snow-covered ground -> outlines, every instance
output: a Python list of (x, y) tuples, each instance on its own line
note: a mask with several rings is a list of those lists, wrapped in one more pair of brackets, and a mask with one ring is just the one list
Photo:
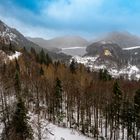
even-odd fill
[(128, 66), (123, 68), (119, 70), (115, 69), (109, 69), (109, 72), (112, 76), (117, 77), (118, 77), (122, 75), (128, 75), (128, 79), (132, 79), (133, 76), (134, 78), (135, 79), (139, 79), (140, 77), (140, 70), (137, 66), (133, 65), (131, 65), (129, 64)]
[(70, 61), (73, 59), (78, 63), (80, 63), (86, 66), (87, 67), (88, 67), (93, 71), (97, 71), (101, 69), (107, 69), (110, 74), (114, 77), (118, 77), (120, 76), (127, 75), (127, 78), (130, 79), (134, 79), (138, 80), (140, 77), (140, 69), (135, 65), (127, 64), (129, 65), (122, 67), (124, 68), (119, 69), (117, 66), (113, 67), (107, 67), (106, 64), (97, 65), (96, 62), (96, 61), (99, 57), (100, 56), (90, 57), (86, 57), (74, 56)]
[[(48, 121), (44, 119), (40, 119), (41, 129), (41, 140), (94, 140), (90, 138), (83, 135), (79, 132), (73, 129), (58, 127), (58, 126), (51, 123), (48, 123)], [(38, 134), (39, 134), (38, 130), (37, 115), (35, 115), (31, 113), (29, 113), (29, 117), (31, 118), (30, 121), (34, 134), (34, 140), (38, 140)], [(0, 123), (0, 134), (1, 136), (4, 127), (3, 123)]]
[(52, 124), (49, 125), (51, 130), (53, 131), (51, 132), (55, 134), (53, 135), (51, 135), (49, 136), (50, 140), (91, 140), (91, 138), (89, 138), (81, 134), (81, 133), (71, 129), (66, 128), (62, 128)]
[[(43, 118), (41, 119), (40, 117), (40, 124), (41, 132), (42, 132), (41, 134), (42, 140), (94, 140), (83, 135), (79, 132), (73, 129), (65, 128), (63, 128), (48, 122), (48, 121)], [(33, 140), (38, 140), (38, 116), (30, 112), (29, 114), (31, 126), (32, 126), (34, 133), (34, 137), (35, 139)]]
[(72, 59), (69, 61), (71, 62), (73, 58), (78, 64), (79, 63), (85, 65), (87, 67), (91, 68), (92, 70), (93, 66), (93, 65), (98, 58), (100, 56), (93, 57), (89, 57), (91, 56), (85, 57), (76, 56), (72, 57)]

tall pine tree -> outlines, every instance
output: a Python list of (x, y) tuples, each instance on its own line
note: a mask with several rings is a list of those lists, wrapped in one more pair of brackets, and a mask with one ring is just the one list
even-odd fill
[(57, 114), (56, 114), (58, 121), (59, 124), (62, 119), (62, 113), (63, 115), (62, 110), (62, 91), (63, 93), (61, 81), (60, 82), (59, 78), (56, 79), (55, 92), (55, 110)]
[[(18, 67), (16, 67), (15, 80), (15, 92), (17, 100), (17, 101), (14, 113), (13, 114), (10, 122), (9, 123), (9, 127), (4, 131), (8, 131), (9, 139), (10, 140), (32, 140), (33, 138), (32, 130), (30, 124), (29, 126), (28, 120), (29, 118), (27, 116), (27, 110), (25, 106), (23, 99), (22, 101), (21, 89), (21, 85), (19, 75)], [(6, 139), (4, 138), (3, 138), (4, 140)]]
[[(11, 123), (12, 132), (9, 133), (15, 133), (11, 136), (12, 139), (11, 140), (27, 140), (27, 139), (31, 140), (33, 139), (32, 130), (31, 126), (28, 124), (28, 120), (29, 118), (27, 116), (27, 110), (23, 101), (21, 97), (18, 97), (18, 100), (16, 105), (16, 109), (13, 115)], [(12, 138), (13, 135), (15, 136), (13, 138)]]
[(120, 121), (120, 111), (122, 96), (122, 92), (119, 85), (117, 81), (116, 81), (113, 86), (114, 99), (113, 97), (114, 101), (113, 99), (114, 106), (115, 120), (115, 124), (118, 128)]
[(74, 59), (72, 59), (72, 60), (69, 67), (70, 67), (71, 74), (72, 73), (76, 73), (76, 63)]
[(136, 140), (140, 139), (139, 138), (138, 134), (140, 130), (140, 89), (138, 90), (137, 90), (135, 95), (134, 98), (134, 102), (135, 114), (135, 118), (137, 130), (136, 136)]

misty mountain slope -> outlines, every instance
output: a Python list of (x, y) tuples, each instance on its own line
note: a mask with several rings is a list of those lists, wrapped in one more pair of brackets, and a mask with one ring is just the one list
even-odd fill
[(88, 45), (89, 44), (88, 41), (81, 37), (77, 36), (64, 36), (62, 37), (58, 37), (48, 40), (47, 40), (40, 38), (27, 38), (30, 40), (45, 48), (61, 48), (74, 47), (78, 47), (76, 46), (80, 47), (84, 47)]
[(139, 66), (140, 58), (140, 47), (138, 46), (134, 46), (125, 48), (121, 48), (118, 44), (113, 43), (109, 41), (99, 41), (97, 42), (96, 42), (88, 46), (86, 50), (87, 52), (86, 56), (94, 56), (98, 54), (103, 54), (106, 50), (110, 51), (111, 54), (110, 57), (105, 57), (108, 58), (114, 58), (112, 59), (116, 60), (120, 61), (122, 65), (125, 65), (126, 62), (128, 62)]
[(42, 47), (54, 52), (60, 51), (59, 50), (59, 49), (55, 47), (51, 47), (51, 46), (48, 41), (42, 38), (35, 38), (27, 37), (27, 39), (37, 44)]
[[(96, 42), (90, 45), (86, 48), (87, 54), (85, 55), (92, 55), (90, 56), (94, 55), (93, 56), (95, 55), (104, 54), (106, 50), (109, 50), (110, 52), (111, 53), (107, 55), (109, 56), (109, 55), (118, 59), (121, 55), (122, 57), (122, 49), (116, 44), (111, 42), (99, 41), (100, 42)], [(106, 54), (105, 56), (107, 56)]]
[(18, 47), (22, 47), (31, 48), (31, 47), (35, 48), (39, 48), (39, 46), (32, 42), (26, 39), (20, 32), (13, 28), (11, 28), (1, 21), (0, 22), (0, 43), (3, 44), (9, 45), (10, 43)]
[(110, 33), (109, 33), (106, 35), (102, 37), (100, 37), (97, 39), (98, 41), (101, 40), (105, 41), (109, 41), (113, 43), (117, 44), (122, 48), (137, 46), (140, 46), (140, 39), (139, 37), (132, 34), (128, 32), (112, 32)]
[[(140, 46), (140, 38), (130, 33), (126, 32), (110, 32), (112, 33), (108, 33), (106, 36), (96, 39), (100, 41), (93, 43), (87, 47), (87, 55), (94, 55), (94, 53), (98, 50), (97, 47), (100, 46), (108, 47), (109, 51), (111, 48), (111, 51), (115, 52), (115, 55), (116, 53), (118, 57), (121, 62), (122, 65), (125, 65), (126, 61), (128, 64), (128, 62), (133, 65), (138, 65), (136, 66), (140, 67)], [(119, 47), (116, 49), (115, 50), (117, 44)], [(112, 44), (116, 44), (115, 46)]]
[(83, 38), (79, 36), (66, 36), (62, 37), (59, 37), (49, 40), (49, 42), (52, 42), (52, 45), (55, 45), (59, 48), (74, 47), (78, 46), (79, 47), (84, 47), (88, 45), (88, 41)]
[(63, 53), (67, 55), (72, 55), (70, 56), (78, 55), (82, 56), (83, 55), (86, 53), (86, 48), (89, 44), (89, 42), (83, 38), (78, 36), (65, 36), (61, 37), (57, 37), (49, 40), (47, 40), (40, 38), (31, 38), (29, 37), (27, 38), (40, 46), (44, 47), (42, 48), (46, 48), (50, 51), (56, 52)]

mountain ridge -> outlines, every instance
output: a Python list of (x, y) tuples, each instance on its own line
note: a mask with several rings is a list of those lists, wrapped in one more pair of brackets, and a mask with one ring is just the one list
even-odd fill
[(58, 48), (58, 49), (70, 47), (77, 47), (75, 46), (83, 47), (87, 46), (89, 43), (87, 40), (79, 36), (63, 36), (59, 37), (56, 37), (48, 40), (41, 38), (32, 38), (28, 37), (28, 39), (38, 44), (38, 45), (48, 48), (46, 47), (51, 48)]
[(101, 37), (98, 37), (95, 41), (95, 42), (98, 41), (109, 41), (113, 43), (117, 44), (122, 48), (124, 48), (136, 46), (140, 46), (140, 37), (139, 37), (128, 32), (116, 32), (118, 31), (114, 32), (116, 31), (108, 33), (107, 34)]
[(44, 49), (45, 52), (49, 54), (49, 56), (53, 58), (54, 59), (67, 59), (71, 57), (67, 55), (62, 53), (58, 53), (48, 50), (47, 49), (40, 46), (27, 39), (24, 35), (20, 33), (17, 29), (13, 28), (10, 27), (0, 20), (0, 47), (1, 49), (4, 45), (5, 47), (10, 45), (14, 46), (18, 48), (24, 48), (24, 46), (27, 50), (31, 50), (29, 49), (33, 48), (38, 52), (42, 50), (40, 49)]

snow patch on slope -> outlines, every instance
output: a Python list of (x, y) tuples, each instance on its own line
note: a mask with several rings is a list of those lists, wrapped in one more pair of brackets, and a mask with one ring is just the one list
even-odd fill
[(16, 58), (17, 60), (18, 58), (21, 54), (21, 53), (16, 51), (13, 55), (7, 57), (11, 60), (12, 60)]
[(8, 28), (5, 24), (5, 31), (0, 31), (0, 37), (7, 37), (11, 40), (9, 41), (15, 41), (15, 39), (17, 36), (10, 31), (9, 26)]
[(80, 47), (76, 46), (78, 47), (72, 47), (62, 48), (60, 49), (65, 50), (78, 49), (86, 49), (86, 47)]
[(137, 46), (133, 47), (123, 48), (123, 50), (128, 50), (139, 49), (140, 47), (140, 46)]

